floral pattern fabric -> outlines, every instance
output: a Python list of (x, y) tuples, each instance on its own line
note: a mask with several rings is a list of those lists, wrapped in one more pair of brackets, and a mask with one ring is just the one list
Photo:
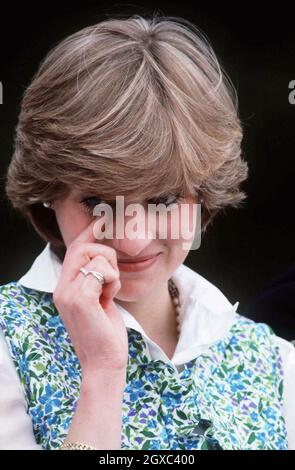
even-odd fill
[[(177, 374), (172, 365), (161, 360), (150, 360), (147, 350), (147, 345), (138, 331), (128, 327), (129, 352), (122, 412), (122, 431), (121, 448), (130, 450), (145, 449), (193, 450), (198, 449), (240, 449), (244, 450), (265, 449), (288, 449), (287, 435), (283, 413), (283, 387), (284, 381), (282, 363), (278, 348), (274, 346), (272, 339), (274, 334), (269, 326), (248, 319), (235, 313), (235, 322), (225, 337), (215, 343), (204, 353), (187, 363), (182, 371)], [(78, 359), (68, 334), (52, 300), (52, 294), (26, 288), (16, 281), (0, 286), (0, 326), (5, 336), (12, 358), (21, 381), (36, 440), (44, 449), (58, 449), (67, 435), (77, 405), (81, 380), (81, 371)]]

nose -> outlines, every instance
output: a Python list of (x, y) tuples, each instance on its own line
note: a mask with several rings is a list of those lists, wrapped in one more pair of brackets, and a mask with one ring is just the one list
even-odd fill
[(156, 223), (153, 217), (148, 217), (147, 211), (143, 206), (141, 209), (132, 215), (121, 215), (114, 220), (114, 238), (112, 242), (112, 246), (119, 253), (126, 257), (126, 255), (132, 257), (140, 256), (141, 253), (145, 253), (149, 251), (147, 248), (157, 237)]

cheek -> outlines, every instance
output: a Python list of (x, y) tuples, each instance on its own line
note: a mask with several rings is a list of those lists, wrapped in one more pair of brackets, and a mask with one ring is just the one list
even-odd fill
[(175, 240), (169, 239), (167, 242), (168, 255), (167, 260), (168, 264), (173, 268), (173, 270), (180, 264), (184, 261), (188, 254), (190, 247), (190, 243), (184, 243), (186, 242), (182, 239)]
[(199, 213), (196, 204), (186, 204), (183, 208), (181, 215), (181, 237), (183, 248), (184, 250), (189, 251), (194, 241), (195, 236), (197, 232), (196, 231), (198, 225), (198, 221)]
[(67, 246), (78, 237), (78, 236), (87, 226), (91, 221), (93, 217), (79, 210), (75, 207), (67, 206), (56, 212), (56, 216), (64, 241), (66, 246)]
[(187, 207), (185, 211), (182, 207), (179, 211), (170, 215), (167, 222), (167, 236), (166, 240), (168, 255), (167, 261), (168, 262), (173, 271), (179, 264), (183, 263), (189, 252), (193, 241), (196, 225), (193, 211), (191, 207)]
[(188, 243), (192, 242), (195, 232), (197, 224), (197, 219), (196, 221), (197, 214), (196, 207), (192, 204), (183, 204), (177, 209), (172, 211), (167, 217), (167, 222), (165, 225), (164, 218), (162, 226), (167, 229), (167, 240), (173, 245), (183, 243), (184, 241), (186, 246)]

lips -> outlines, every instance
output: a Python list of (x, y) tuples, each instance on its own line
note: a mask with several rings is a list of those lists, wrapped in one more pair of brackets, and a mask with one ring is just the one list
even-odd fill
[[(120, 271), (130, 272), (128, 273), (143, 271), (149, 268), (155, 264), (159, 258), (161, 253), (158, 253), (158, 254), (151, 256), (148, 258), (138, 258), (131, 261), (127, 260), (123, 262), (118, 261), (118, 267)], [(140, 260), (142, 261), (137, 261)]]
[(158, 255), (160, 253), (158, 253), (147, 256), (138, 258), (137, 258), (125, 260), (123, 259), (118, 260), (119, 263), (136, 263), (148, 260), (149, 259), (151, 259)]

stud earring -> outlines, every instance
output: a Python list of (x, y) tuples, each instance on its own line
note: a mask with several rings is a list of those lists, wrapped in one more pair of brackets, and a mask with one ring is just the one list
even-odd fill
[(50, 201), (46, 201), (48, 202), (43, 202), (43, 206), (47, 208), (52, 209), (52, 202)]

